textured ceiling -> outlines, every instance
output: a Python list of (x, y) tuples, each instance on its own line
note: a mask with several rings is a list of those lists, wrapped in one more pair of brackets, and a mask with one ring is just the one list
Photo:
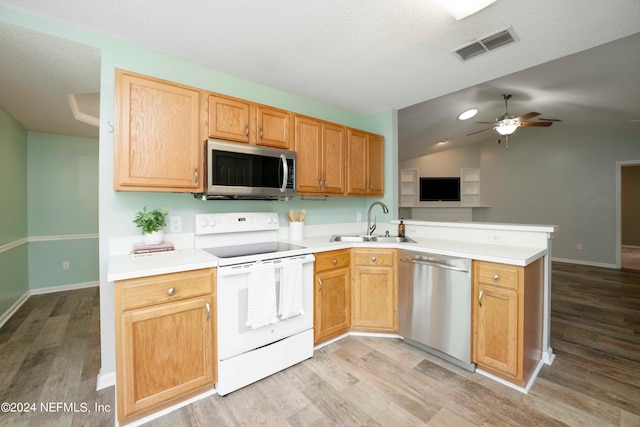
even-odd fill
[[(436, 0), (354, 1), (333, 0), (315, 1), (286, 0), (270, 1), (228, 0), (140, 0), (136, 1), (68, 0), (52, 2), (45, 0), (0, 0), (5, 6), (125, 41), (230, 74), (360, 113), (370, 113), (389, 108), (400, 109), (448, 94), (636, 33), (640, 30), (640, 3), (636, 0), (616, 0), (615, 5), (599, 0), (499, 0), (485, 9), (460, 21), (455, 20), (443, 10)], [(513, 27), (519, 41), (463, 63), (451, 51), (469, 42), (509, 26)], [(85, 52), (91, 60), (88, 67), (64, 66), (68, 74), (90, 73), (98, 53)], [(65, 63), (68, 47), (48, 45), (49, 54)], [(16, 103), (14, 95), (9, 102), (0, 93), (0, 104)], [(27, 52), (35, 51), (35, 46), (26, 46)], [(41, 68), (50, 74), (58, 69)], [(74, 89), (74, 94), (92, 91)]]

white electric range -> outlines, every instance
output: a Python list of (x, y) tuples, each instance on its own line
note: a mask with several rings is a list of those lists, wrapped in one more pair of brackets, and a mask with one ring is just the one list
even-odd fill
[(224, 395), (313, 356), (313, 269), (314, 257), (308, 247), (278, 241), (279, 222), (277, 213), (226, 213), (222, 214), (199, 214), (195, 216), (195, 235), (194, 246), (215, 256), (218, 260), (217, 279), (217, 326), (218, 380), (216, 387), (218, 394)]

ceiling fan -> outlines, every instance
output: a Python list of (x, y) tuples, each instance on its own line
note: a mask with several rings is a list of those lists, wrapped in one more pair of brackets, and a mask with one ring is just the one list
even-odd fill
[(493, 129), (501, 135), (505, 136), (508, 149), (508, 137), (516, 131), (520, 126), (529, 127), (548, 127), (552, 125), (551, 121), (528, 122), (528, 120), (541, 114), (537, 112), (530, 112), (520, 116), (516, 116), (508, 113), (507, 104), (508, 100), (513, 96), (510, 94), (502, 94), (505, 104), (505, 113), (497, 118), (495, 122), (476, 122), (478, 123), (495, 125), (493, 127), (470, 133), (466, 135), (468, 136), (472, 135), (492, 129)]

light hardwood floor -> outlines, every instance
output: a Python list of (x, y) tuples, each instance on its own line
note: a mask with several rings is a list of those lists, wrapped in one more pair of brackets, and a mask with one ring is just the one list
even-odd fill
[[(224, 397), (212, 396), (148, 423), (153, 426), (379, 426), (556, 426), (640, 426), (640, 272), (553, 263), (552, 346), (558, 356), (552, 366), (544, 366), (529, 394), (525, 395), (477, 374), (472, 374), (395, 339), (367, 337), (349, 337), (320, 349), (313, 358)], [(94, 404), (114, 405), (113, 387), (96, 393), (95, 382), (99, 367), (98, 293), (96, 288), (32, 297), (0, 331), (0, 401), (19, 402), (86, 402), (91, 409)], [(113, 426), (113, 413), (69, 413), (47, 414), (37, 412), (28, 414), (0, 414), (0, 425), (68, 425)]]

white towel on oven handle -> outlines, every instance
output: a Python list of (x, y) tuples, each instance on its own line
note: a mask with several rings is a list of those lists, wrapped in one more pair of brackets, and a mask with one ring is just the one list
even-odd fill
[(251, 268), (249, 276), (247, 310), (247, 319), (246, 326), (252, 329), (260, 328), (277, 322), (276, 290), (275, 269), (272, 263), (258, 263)]
[(304, 313), (302, 299), (302, 259), (292, 259), (283, 263), (280, 279), (279, 302), (278, 315), (282, 320), (299, 315)]

